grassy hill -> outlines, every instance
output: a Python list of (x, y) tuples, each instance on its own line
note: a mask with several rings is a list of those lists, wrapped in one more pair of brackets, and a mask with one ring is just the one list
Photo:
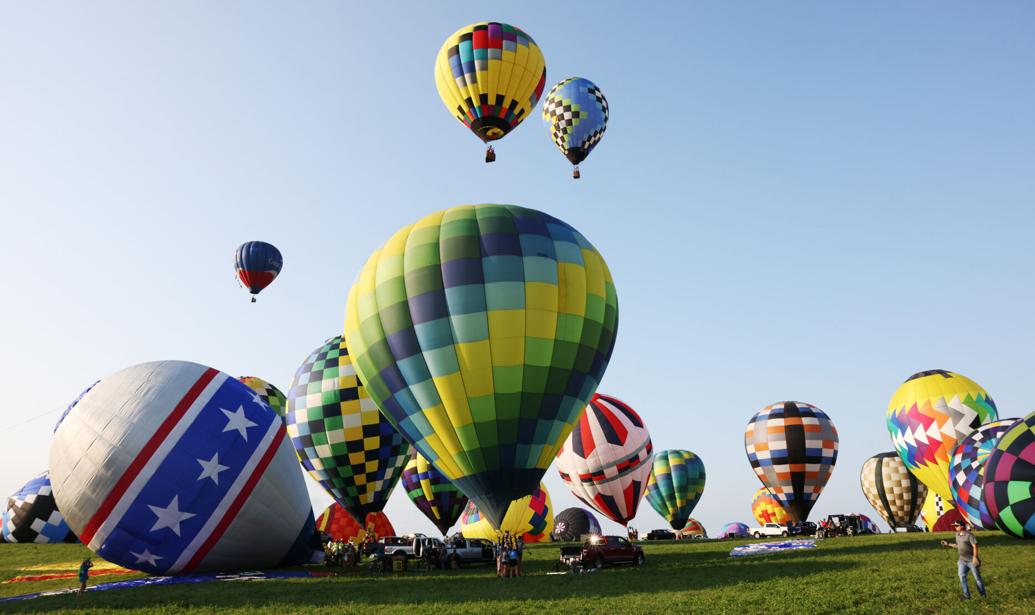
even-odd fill
[[(526, 557), (526, 578), (497, 580), (492, 569), (481, 567), (450, 571), (427, 571), (377, 577), (360, 568), (330, 577), (259, 581), (236, 581), (93, 592), (78, 600), (71, 596), (54, 596), (0, 605), (3, 613), (46, 611), (170, 613), (186, 608), (229, 613), (419, 613), (585, 613), (604, 614), (690, 612), (723, 613), (964, 613), (1029, 614), (1035, 611), (1035, 543), (1013, 539), (998, 533), (980, 533), (984, 575), (991, 598), (961, 602), (955, 566), (956, 552), (938, 548), (937, 541), (952, 534), (881, 535), (821, 541), (816, 549), (734, 559), (727, 556), (731, 547), (748, 541), (644, 543), (648, 563), (641, 568), (619, 568), (581, 575), (551, 575), (558, 551), (557, 544), (534, 545)], [(88, 550), (78, 545), (0, 545), (0, 597), (74, 586), (74, 579), (11, 583), (11, 578), (55, 570), (71, 572)], [(122, 580), (142, 575), (99, 576), (91, 582)]]

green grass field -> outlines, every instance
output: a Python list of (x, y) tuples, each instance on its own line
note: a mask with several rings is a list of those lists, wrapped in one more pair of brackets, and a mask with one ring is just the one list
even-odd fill
[[(728, 557), (731, 546), (748, 541), (644, 543), (648, 563), (641, 568), (618, 568), (582, 575), (551, 575), (558, 551), (557, 543), (533, 546), (526, 558), (526, 576), (518, 579), (497, 579), (488, 567), (467, 568), (457, 571), (422, 571), (376, 577), (361, 568), (330, 577), (285, 580), (220, 582), (95, 592), (77, 600), (72, 596), (47, 597), (21, 602), (0, 604), (0, 613), (50, 611), (169, 613), (188, 608), (231, 613), (457, 613), (586, 613), (605, 614), (686, 612), (731, 613), (964, 613), (1029, 614), (1035, 612), (1035, 544), (987, 532), (979, 534), (984, 574), (991, 598), (961, 602), (955, 568), (956, 552), (938, 548), (937, 541), (952, 534), (881, 535), (821, 541), (816, 549), (737, 559)], [(0, 597), (74, 586), (75, 580), (9, 583), (10, 578), (52, 570), (72, 571), (88, 550), (78, 545), (0, 545)], [(114, 575), (97, 577), (92, 582), (123, 580), (134, 576)]]

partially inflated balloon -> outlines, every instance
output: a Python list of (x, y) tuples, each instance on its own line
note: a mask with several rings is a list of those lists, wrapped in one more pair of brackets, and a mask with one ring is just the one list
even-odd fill
[(855, 515), (859, 518), (862, 523), (862, 532), (865, 533), (877, 534), (881, 533), (880, 529), (872, 519), (865, 515), (856, 513)]
[(573, 507), (563, 510), (554, 517), (554, 529), (552, 533), (553, 539), (559, 541), (577, 541), (590, 534), (601, 535), (601, 527), (599, 522), (591, 512), (582, 508)]
[(285, 395), (275, 386), (258, 377), (247, 376), (238, 378), (255, 393), (257, 401), (264, 403), (268, 406), (281, 417), (285, 417), (287, 403)]
[(473, 501), (493, 524), (499, 524), (510, 501), (531, 494), (596, 389), (611, 356), (618, 322), (617, 298), (608, 268), (595, 248), (571, 226), (542, 212), (509, 205), (461, 206), (433, 214), (399, 231), (369, 259), (349, 293), (345, 325), (357, 372), (380, 409), (437, 469)]
[(731, 522), (726, 524), (725, 524), (719, 534), (719, 538), (730, 538), (745, 537), (749, 536), (749, 526), (740, 522)]
[(365, 515), (363, 524), (361, 524), (339, 504), (333, 503), (322, 512), (316, 522), (316, 529), (327, 534), (334, 540), (347, 541), (351, 538), (357, 544), (363, 541), (369, 532), (375, 540), (385, 536), (395, 536), (395, 530), (387, 516), (382, 512), (369, 513)]
[(81, 398), (56, 431), (50, 451), (51, 482), (58, 507), (80, 539), (103, 558), (118, 565), (157, 574), (205, 570), (250, 569), (307, 563), (313, 551), (309, 545), (315, 525), (303, 478), (286, 437), (284, 422), (266, 405), (255, 401), (251, 390), (237, 379), (211, 368), (181, 360), (140, 364), (104, 378)]
[(685, 525), (691, 513), (703, 494), (706, 478), (705, 468), (702, 460), (690, 451), (674, 449), (661, 451), (655, 455), (646, 493), (647, 499), (656, 512), (668, 521), (674, 530), (678, 530)]
[(53, 496), (48, 472), (43, 472), (29, 481), (17, 492), (8, 498), (2, 512), (2, 534), (4, 542), (15, 543), (41, 543), (75, 542), (76, 537), (57, 508), (56, 502)]
[(838, 433), (829, 417), (819, 408), (806, 403), (786, 401), (768, 406), (752, 417), (745, 432), (745, 447), (750, 464), (762, 482), (777, 499), (795, 522), (805, 521), (829, 478), (837, 459), (838, 445)]
[(1001, 437), (1018, 419), (1008, 419), (983, 425), (961, 440), (954, 452), (950, 464), (950, 487), (954, 504), (974, 527), (992, 530), (996, 529), (996, 525), (987, 508), (983, 495), (985, 480), (985, 463)]
[(1035, 412), (1014, 424), (1002, 434), (987, 460), (985, 469), (984, 500), (989, 514), (999, 529), (1016, 537), (1035, 538)]
[(886, 452), (871, 457), (864, 462), (860, 475), (860, 483), (865, 496), (870, 504), (892, 528), (907, 528), (913, 525), (919, 515), (928, 493), (927, 487), (916, 478), (906, 467), (896, 452)]
[(469, 499), (454, 486), (423, 457), (419, 453), (415, 453), (403, 470), (402, 481), (408, 496), (421, 512), (433, 522), (443, 535), (457, 522)]
[(562, 479), (576, 497), (614, 521), (625, 526), (635, 515), (650, 476), (653, 451), (650, 436), (640, 416), (628, 405), (614, 397), (595, 394), (557, 455), (556, 465)]
[(545, 84), (546, 72), (543, 54), (533, 39), (514, 25), (493, 22), (482, 22), (469, 25), (454, 32), (442, 45), (435, 62), (435, 81), (440, 98), (448, 111), (486, 143), (502, 138), (519, 124), (531, 113), (542, 94)]
[(556, 146), (575, 167), (574, 178), (580, 177), (577, 165), (585, 159), (601, 139), (605, 131), (609, 115), (608, 103), (602, 92), (592, 81), (579, 77), (572, 77), (562, 81), (551, 88), (544, 101), (542, 116), (550, 125), (551, 136)]
[(553, 512), (549, 494), (544, 484), (540, 484), (531, 496), (526, 496), (511, 503), (498, 530), (479, 510), (473, 501), (469, 502), (461, 518), (461, 531), (464, 537), (472, 539), (480, 538), (494, 541), (502, 533), (522, 537), (525, 542), (536, 542), (548, 540), (554, 526)]
[(985, 390), (965, 376), (942, 370), (932, 370), (914, 374), (897, 389), (890, 402), (887, 413), (887, 424), (894, 446), (909, 470), (943, 499), (953, 500), (949, 484), (949, 464), (957, 443), (981, 425), (998, 419), (995, 403)]
[(260, 241), (251, 241), (240, 245), (235, 254), (235, 269), (240, 282), (253, 296), (251, 302), (255, 302), (255, 296), (270, 284), (279, 274), (283, 265), (283, 257), (277, 248), (271, 244)]
[(357, 376), (345, 339), (338, 336), (328, 340), (310, 354), (296, 372), (288, 394), (287, 431), (304, 468), (336, 501), (357, 518), (383, 509), (410, 456), (411, 448), (389, 421), (381, 414)]
[(944, 499), (934, 491), (929, 491), (921, 511), (921, 517), (928, 530), (932, 532), (953, 531), (952, 524), (958, 520), (964, 520), (962, 515), (951, 502)]
[(751, 505), (752, 513), (756, 521), (761, 525), (768, 523), (776, 523), (783, 525), (793, 520), (783, 507), (781, 503), (769, 492), (767, 488), (763, 487), (756, 491), (752, 498)]
[(707, 536), (707, 532), (701, 523), (695, 519), (691, 517), (679, 532), (682, 536)]

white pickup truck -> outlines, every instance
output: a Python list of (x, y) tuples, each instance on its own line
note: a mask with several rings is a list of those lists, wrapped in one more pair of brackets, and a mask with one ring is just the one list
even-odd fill
[(767, 523), (761, 526), (749, 528), (748, 533), (752, 536), (756, 538), (779, 536), (789, 536), (788, 528), (784, 525), (776, 523)]

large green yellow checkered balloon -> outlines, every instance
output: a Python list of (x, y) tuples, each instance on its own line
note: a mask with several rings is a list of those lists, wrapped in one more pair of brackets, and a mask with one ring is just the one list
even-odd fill
[(571, 226), (545, 213), (512, 205), (457, 206), (428, 216), (400, 230), (369, 258), (349, 293), (344, 328), (357, 371), (379, 408), (434, 466), (471, 499), (497, 528), (511, 501), (531, 494), (597, 387), (611, 356), (618, 322), (617, 297), (607, 265), (595, 248)]

